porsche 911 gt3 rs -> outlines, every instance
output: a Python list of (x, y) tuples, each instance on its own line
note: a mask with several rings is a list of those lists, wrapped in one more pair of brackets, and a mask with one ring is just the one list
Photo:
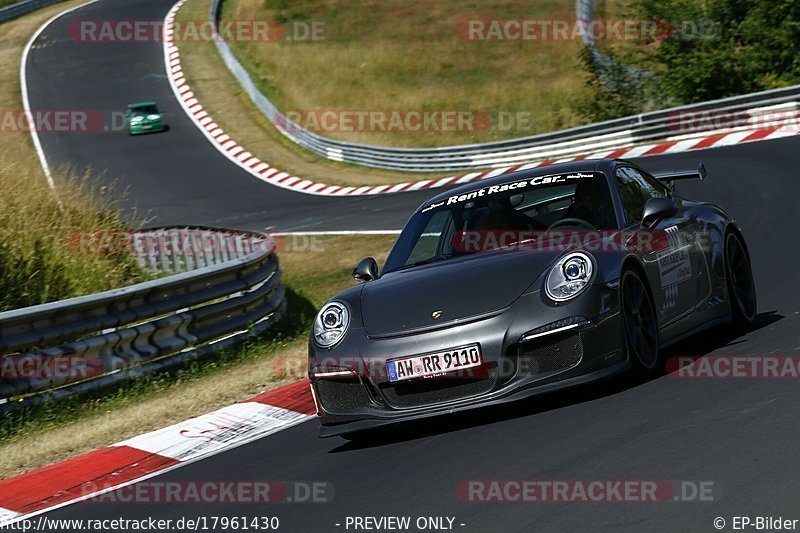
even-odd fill
[(323, 436), (349, 434), (377, 426), (510, 401), (543, 392), (597, 380), (631, 368), (645, 376), (658, 371), (662, 348), (726, 320), (746, 329), (756, 315), (756, 295), (746, 243), (737, 223), (717, 205), (680, 198), (674, 191), (674, 180), (705, 177), (705, 168), (654, 174), (624, 160), (602, 159), (569, 162), (501, 175), (444, 192), (421, 204), (403, 229), (380, 273), (374, 258), (363, 259), (354, 269), (354, 277), (363, 282), (344, 291), (325, 304), (316, 317), (309, 342), (308, 372)]

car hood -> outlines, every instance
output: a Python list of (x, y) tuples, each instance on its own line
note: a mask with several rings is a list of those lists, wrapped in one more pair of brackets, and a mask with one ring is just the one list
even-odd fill
[[(378, 279), (364, 284), (361, 299), (362, 318), (367, 334), (374, 336), (401, 334), (416, 330), (436, 328), (494, 312), (509, 306), (522, 295), (561, 254), (545, 252), (517, 252), (486, 253), (466, 258), (441, 262), (388, 273)], [(441, 310), (441, 316), (433, 318), (433, 313)]]

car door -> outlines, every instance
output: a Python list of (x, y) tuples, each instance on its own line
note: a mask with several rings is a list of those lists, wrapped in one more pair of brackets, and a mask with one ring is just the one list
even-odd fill
[(702, 299), (697, 293), (698, 287), (708, 286), (700, 279), (708, 274), (697, 233), (700, 229), (697, 221), (683, 205), (680, 198), (674, 197), (667, 187), (651, 176), (632, 166), (619, 165), (615, 171), (615, 177), (628, 229), (639, 229), (645, 203), (652, 198), (674, 198), (678, 208), (675, 216), (660, 221), (645, 234), (651, 246), (643, 246), (645, 252), (642, 256), (645, 264), (661, 326), (667, 326), (688, 316)]

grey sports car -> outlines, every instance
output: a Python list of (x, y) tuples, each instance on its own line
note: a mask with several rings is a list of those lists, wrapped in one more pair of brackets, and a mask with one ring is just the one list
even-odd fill
[(625, 160), (604, 159), (575, 161), (509, 173), (443, 192), (422, 204), (406, 223), (380, 274), (375, 259), (365, 258), (354, 267), (354, 277), (363, 282), (338, 294), (322, 307), (315, 320), (309, 344), (308, 373), (321, 425), (320, 436), (349, 435), (377, 426), (515, 400), (543, 392), (597, 380), (631, 368), (646, 376), (661, 369), (660, 351), (666, 346), (726, 320), (742, 328), (750, 327), (756, 315), (756, 295), (747, 248), (741, 231), (732, 218), (716, 205), (684, 199), (674, 193), (674, 180), (705, 177), (705, 168), (654, 175)]

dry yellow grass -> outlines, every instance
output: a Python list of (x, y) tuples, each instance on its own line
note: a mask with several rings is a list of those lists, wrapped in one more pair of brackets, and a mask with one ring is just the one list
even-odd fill
[(92, 178), (71, 176), (58, 185), (58, 200), (41, 176), (41, 171), (36, 162), (21, 157), (17, 153), (0, 152), (0, 310), (13, 309), (116, 288), (145, 279), (132, 255), (88, 253), (80, 248), (78, 235), (90, 232), (123, 232), (127, 229), (114, 210), (116, 199), (112, 189), (99, 187)]
[[(9, 437), (0, 443), (0, 477), (9, 477), (69, 458), (153, 430), (247, 399), (262, 392), (301, 378), (305, 368), (307, 338), (303, 334), (267, 351), (261, 356), (219, 368), (196, 379), (171, 384), (155, 394), (108, 402), (107, 407), (101, 402), (75, 421), (60, 423)], [(285, 245), (280, 254), (285, 283), (293, 291), (316, 307), (335, 293), (355, 283), (349, 274), (356, 261), (367, 255), (374, 255), (382, 264), (395, 237), (391, 236), (326, 236), (300, 241), (285, 240)], [(299, 310), (290, 308), (289, 314)]]
[[(311, 20), (319, 22), (324, 38), (316, 41), (284, 41), (268, 43), (242, 39), (231, 43), (233, 49), (259, 85), (281, 109), (386, 110), (476, 110), (487, 113), (492, 125), (486, 129), (452, 128), (448, 131), (390, 132), (373, 131), (324, 133), (342, 140), (392, 146), (439, 146), (505, 139), (574, 126), (581, 122), (571, 105), (585, 91), (578, 56), (582, 41), (549, 37), (526, 40), (492, 41), (466, 38), (466, 21), (500, 21), (528, 19), (569, 21), (575, 18), (573, 0), (498, 0), (487, 4), (464, 0), (427, 0), (421, 3), (404, 0), (298, 0), (292, 1), (224, 0), (223, 20), (268, 20), (281, 22), (290, 29)], [(501, 124), (500, 113), (530, 113), (530, 123), (513, 127)]]

